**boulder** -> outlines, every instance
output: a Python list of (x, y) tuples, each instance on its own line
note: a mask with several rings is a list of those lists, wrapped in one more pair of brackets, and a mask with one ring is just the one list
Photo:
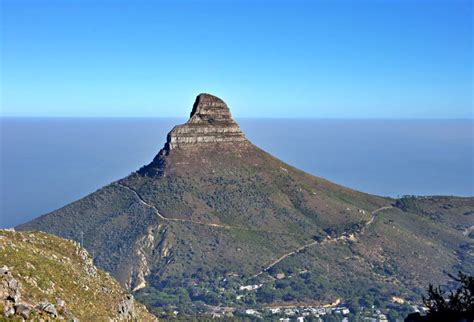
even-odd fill
[(42, 302), (38, 304), (38, 309), (47, 313), (53, 316), (53, 317), (57, 317), (58, 315), (58, 314), (53, 304), (52, 304), (48, 302)]
[(63, 307), (65, 306), (65, 301), (59, 298), (56, 299), (56, 304), (57, 306), (62, 308)]
[(10, 306), (6, 306), (4, 310), (4, 316), (8, 318), (9, 317), (14, 315), (15, 314), (15, 310), (14, 308)]
[(8, 267), (4, 265), (4, 267), (3, 265), (0, 269), (0, 275), (3, 275), (8, 273), (9, 272), (9, 268)]
[(25, 319), (28, 319), (30, 314), (31, 310), (28, 306), (21, 304), (15, 306), (15, 314), (19, 315), (20, 316)]

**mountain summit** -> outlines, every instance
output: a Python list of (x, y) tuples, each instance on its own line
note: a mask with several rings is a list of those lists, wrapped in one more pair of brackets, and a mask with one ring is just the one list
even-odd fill
[(184, 124), (176, 126), (168, 133), (166, 142), (163, 149), (160, 151), (151, 164), (141, 169), (141, 173), (153, 174), (162, 174), (163, 167), (166, 157), (173, 150), (192, 150), (197, 151), (205, 149), (220, 147), (222, 149), (238, 149), (250, 144), (241, 131), (237, 123), (233, 120), (229, 109), (226, 103), (221, 99), (210, 94), (202, 93), (197, 96), (191, 112), (189, 120)]
[[(114, 182), (71, 204), (19, 226), (18, 230), (40, 230), (83, 242), (84, 247), (93, 254), (96, 265), (108, 271), (150, 307), (177, 305), (192, 307), (189, 302), (238, 306), (244, 303), (255, 305), (272, 302), (331, 302), (338, 298), (350, 298), (367, 294), (387, 301), (393, 296), (404, 297), (415, 296), (421, 286), (449, 279), (448, 274), (462, 267), (465, 272), (474, 272), (470, 240), (474, 223), (474, 198), (434, 197), (393, 199), (371, 195), (343, 187), (299, 170), (275, 158), (248, 141), (232, 118), (228, 106), (220, 99), (207, 93), (196, 97), (189, 121), (170, 130), (165, 145), (152, 162), (127, 177)], [(250, 294), (239, 294), (249, 282), (260, 290)]]
[(168, 134), (167, 142), (164, 149), (169, 150), (179, 148), (197, 148), (204, 144), (208, 144), (232, 142), (245, 142), (246, 140), (238, 125), (232, 118), (228, 107), (223, 100), (215, 96), (208, 94), (199, 94), (196, 99), (189, 120), (185, 124), (177, 126)]

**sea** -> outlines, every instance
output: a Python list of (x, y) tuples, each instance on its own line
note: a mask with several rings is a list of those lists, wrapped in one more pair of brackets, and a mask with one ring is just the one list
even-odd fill
[[(339, 184), (372, 194), (396, 197), (406, 195), (447, 195), (474, 196), (474, 120), (403, 120), (283, 119), (237, 119), (239, 124), (246, 135), (253, 143), (287, 163), (314, 175), (325, 178)], [(173, 126), (184, 122), (184, 119), (159, 118), (7, 118), (0, 118), (0, 228), (12, 227), (61, 207), (86, 195), (113, 181), (123, 177), (151, 161), (164, 144), (167, 134)]]

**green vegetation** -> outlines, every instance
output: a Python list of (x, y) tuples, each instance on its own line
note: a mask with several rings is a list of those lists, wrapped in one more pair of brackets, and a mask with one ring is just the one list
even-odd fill
[[(93, 266), (90, 258), (85, 250), (70, 241), (40, 232), (17, 232), (0, 230), (0, 267), (6, 266), (21, 286), (21, 302), (32, 304), (46, 301), (55, 305), (58, 299), (64, 300), (65, 304), (64, 308), (58, 308), (59, 315), (63, 311), (83, 321), (100, 320), (106, 320), (119, 317), (119, 307), (129, 294), (108, 274)], [(150, 321), (154, 319), (141, 304), (134, 303), (136, 318), (146, 321)], [(4, 309), (4, 299), (0, 299), (0, 314)], [(32, 318), (38, 314), (33, 312)]]

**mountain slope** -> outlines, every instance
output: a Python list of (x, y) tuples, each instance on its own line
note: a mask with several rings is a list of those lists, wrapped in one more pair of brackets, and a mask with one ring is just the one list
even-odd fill
[[(376, 262), (389, 255), (395, 265), (403, 264), (412, 257), (412, 247), (422, 249), (430, 242), (434, 248), (442, 245), (447, 253), (460, 252), (468, 269), (472, 269), (472, 256), (465, 246), (472, 241), (463, 231), (474, 225), (473, 216), (460, 214), (459, 210), (466, 212), (474, 210), (473, 198), (459, 199), (450, 211), (441, 207), (452, 200), (431, 199), (439, 219), (426, 218), (424, 201), (406, 199), (399, 201), (354, 191), (300, 171), (271, 156), (248, 141), (232, 119), (227, 105), (221, 99), (202, 93), (197, 98), (188, 122), (173, 129), (169, 134), (165, 146), (149, 165), (63, 208), (19, 226), (19, 230), (39, 230), (76, 240), (84, 239), (84, 246), (95, 254), (94, 263), (112, 273), (125, 287), (135, 291), (153, 306), (152, 295), (169, 287), (183, 287), (192, 299), (203, 299), (196, 287), (204, 283), (207, 288), (222, 289), (219, 280), (232, 280), (238, 285), (269, 278), (268, 271), (276, 271), (279, 265), (298, 265), (292, 269), (313, 270), (329, 281), (334, 275), (345, 286), (354, 283), (354, 272), (358, 271), (368, 280), (388, 288), (393, 282), (384, 279), (389, 273), (379, 269)], [(420, 276), (419, 286), (435, 277), (441, 279), (458, 267), (455, 258), (451, 255), (432, 265), (432, 275)], [(401, 271), (407, 279), (397, 285), (397, 292), (412, 292), (408, 273)], [(388, 231), (382, 223), (386, 219), (402, 225), (397, 229)], [(338, 296), (338, 287), (330, 287), (323, 297)], [(420, 272), (427, 262), (413, 261), (414, 268)], [(360, 265), (348, 259), (354, 251), (361, 260)], [(422, 204), (419, 208), (408, 205), (404, 208), (403, 202)], [(309, 299), (323, 299), (316, 293), (308, 294)], [(220, 294), (214, 302), (221, 303), (224, 295)], [(224, 289), (235, 290), (236, 286), (224, 285)], [(438, 239), (431, 236), (432, 231), (438, 231)], [(408, 239), (407, 248), (399, 243)], [(439, 228), (439, 221), (449, 223)], [(457, 223), (456, 228), (448, 224), (453, 221)], [(383, 234), (384, 242), (377, 240)], [(330, 265), (333, 269), (321, 269)]]
[(25, 233), (0, 230), (0, 310), (1, 316), (34, 319), (44, 318), (73, 319), (78, 319), (82, 321), (101, 320), (125, 320), (136, 319), (144, 321), (151, 321), (156, 320), (143, 306), (135, 302), (131, 296), (109, 275), (94, 266), (88, 253), (76, 243), (43, 233), (33, 232)]

